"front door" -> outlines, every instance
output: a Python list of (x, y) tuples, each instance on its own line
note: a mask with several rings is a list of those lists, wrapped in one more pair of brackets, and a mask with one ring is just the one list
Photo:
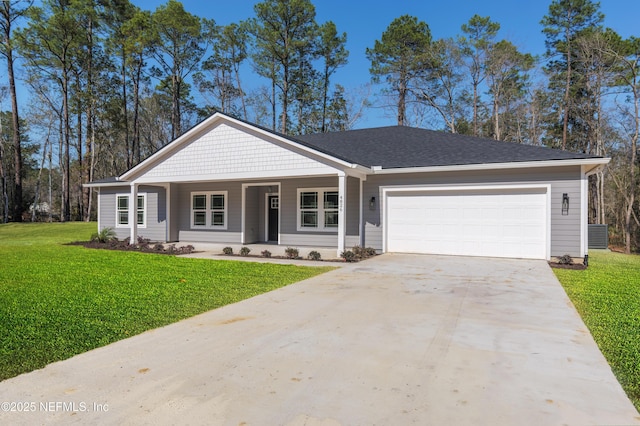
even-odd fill
[(279, 196), (275, 195), (268, 195), (268, 240), (277, 242), (279, 230), (278, 231), (279, 205)]

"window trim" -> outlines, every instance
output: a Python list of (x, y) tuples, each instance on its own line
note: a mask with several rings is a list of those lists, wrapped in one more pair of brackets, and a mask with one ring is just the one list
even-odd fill
[[(297, 188), (297, 207), (296, 212), (297, 232), (313, 232), (336, 233), (338, 232), (338, 225), (330, 227), (325, 226), (325, 213), (334, 211), (338, 213), (340, 208), (337, 204), (335, 208), (325, 209), (324, 205), (325, 195), (328, 192), (335, 192), (339, 195), (339, 191), (338, 187), (322, 187), (318, 188)], [(301, 194), (308, 192), (317, 192), (317, 205), (315, 209), (303, 209), (301, 205)], [(302, 226), (301, 219), (303, 211), (313, 211), (317, 212), (317, 222), (318, 226), (314, 227), (306, 227)]]
[[(131, 193), (117, 193), (115, 199), (115, 220), (116, 228), (130, 228), (130, 223), (124, 224), (120, 223), (120, 212), (127, 211), (127, 223), (129, 219), (129, 209), (131, 205), (131, 199), (130, 201)], [(143, 208), (141, 209), (143, 213), (143, 224), (137, 224), (137, 228), (146, 228), (147, 224), (147, 193), (138, 193), (137, 196), (142, 197), (143, 201)], [(127, 209), (125, 210), (119, 208), (119, 198), (127, 198)], [(137, 200), (136, 202), (136, 213), (135, 217), (137, 218), (137, 214), (141, 210), (137, 208)]]
[[(190, 229), (195, 230), (209, 229), (216, 230), (227, 230), (228, 226), (228, 208), (229, 202), (228, 195), (228, 191), (194, 191), (190, 193)], [(194, 208), (194, 197), (199, 195), (205, 195), (205, 206), (204, 210), (197, 210), (205, 212), (205, 225), (198, 225), (194, 224), (194, 214), (196, 211)], [(224, 206), (222, 209), (218, 208), (212, 208), (212, 201), (210, 197), (214, 195), (222, 195)], [(224, 225), (212, 225), (212, 217), (214, 212), (223, 212), (223, 217)]]

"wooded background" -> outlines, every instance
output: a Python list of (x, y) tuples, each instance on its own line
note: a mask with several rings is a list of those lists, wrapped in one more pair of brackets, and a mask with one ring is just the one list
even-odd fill
[[(539, 57), (519, 50), (513, 42), (498, 37), (501, 23), (477, 14), (460, 26), (458, 37), (433, 39), (428, 24), (416, 16), (397, 16), (366, 51), (372, 83), (364, 87), (348, 88), (335, 81), (336, 71), (348, 63), (347, 34), (330, 21), (317, 23), (314, 5), (309, 0), (265, 0), (255, 5), (253, 17), (224, 26), (186, 12), (181, 2), (170, 0), (153, 11), (143, 10), (126, 0), (43, 0), (37, 7), (30, 0), (1, 0), (0, 5), (0, 51), (8, 70), (0, 79), (0, 101), (9, 100), (11, 111), (0, 111), (0, 217), (3, 222), (29, 220), (89, 220), (96, 217), (93, 193), (81, 184), (123, 173), (217, 110), (290, 135), (352, 129), (374, 107), (392, 110), (399, 124), (612, 157), (606, 170), (589, 178), (589, 223), (609, 223), (610, 242), (628, 252), (639, 250), (638, 138), (640, 131), (640, 38), (623, 38), (605, 25), (599, 3), (588, 0), (553, 0), (539, 25), (546, 38), (546, 54)], [(17, 66), (30, 93), (30, 101), (19, 106), (16, 85)], [(243, 85), (249, 73), (264, 83), (247, 91)], [(204, 101), (195, 103), (194, 94)]]

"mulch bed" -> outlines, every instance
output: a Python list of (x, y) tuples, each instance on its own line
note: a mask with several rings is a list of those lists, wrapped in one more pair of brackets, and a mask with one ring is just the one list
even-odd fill
[(582, 264), (577, 263), (571, 264), (562, 264), (555, 262), (548, 262), (549, 265), (553, 268), (564, 269), (579, 270), (583, 270), (587, 269), (587, 266)]
[(117, 250), (122, 251), (134, 251), (139, 252), (172, 255), (177, 255), (194, 253), (194, 247), (190, 245), (177, 247), (173, 244), (155, 244), (147, 243), (131, 245), (124, 241), (119, 241), (116, 240), (104, 243), (94, 241), (81, 241), (69, 243), (69, 245), (78, 245), (93, 249)]

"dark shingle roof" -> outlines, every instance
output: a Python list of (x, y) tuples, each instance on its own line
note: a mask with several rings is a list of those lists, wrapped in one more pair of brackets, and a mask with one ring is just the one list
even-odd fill
[(319, 134), (302, 135), (294, 138), (304, 144), (346, 161), (368, 167), (379, 166), (387, 168), (423, 167), (479, 164), (596, 158), (600, 157), (536, 146), (518, 144), (443, 132), (402, 126), (385, 127)]

